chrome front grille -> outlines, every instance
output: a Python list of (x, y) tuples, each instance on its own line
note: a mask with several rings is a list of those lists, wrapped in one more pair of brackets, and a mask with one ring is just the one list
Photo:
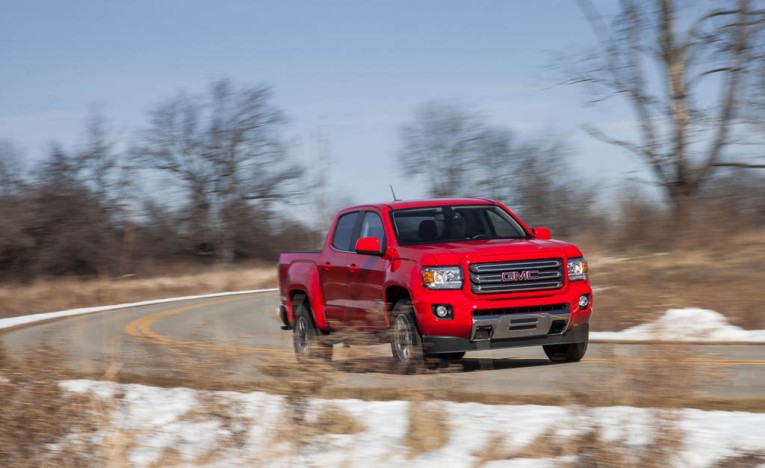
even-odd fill
[(546, 259), (544, 260), (512, 261), (489, 263), (479, 263), (470, 265), (469, 272), (472, 293), (483, 294), (560, 289), (564, 284), (564, 263), (562, 259)]

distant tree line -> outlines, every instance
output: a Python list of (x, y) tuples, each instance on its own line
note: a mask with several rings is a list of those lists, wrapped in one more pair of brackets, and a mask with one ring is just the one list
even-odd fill
[(607, 201), (591, 177), (576, 173), (568, 162), (572, 150), (563, 138), (554, 135), (523, 141), (509, 128), (489, 124), (484, 116), (468, 105), (448, 100), (428, 102), (416, 109), (412, 119), (400, 127), (401, 141), (398, 162), (403, 174), (423, 184), (428, 194), (435, 197), (486, 197), (503, 202), (532, 226), (544, 225), (551, 228), (556, 238), (568, 239), (588, 236), (600, 246), (623, 249), (654, 247), (667, 248), (680, 241), (699, 244), (736, 229), (748, 229), (765, 226), (765, 171), (752, 171), (750, 165), (739, 167), (721, 167), (705, 176), (704, 184), (698, 187), (690, 204), (684, 208), (684, 224), (678, 224), (677, 210), (671, 198), (665, 203), (652, 197), (637, 182), (619, 181), (620, 186)]
[[(510, 203), (529, 221), (552, 223), (559, 235), (568, 236), (605, 223), (625, 227), (646, 224), (653, 240), (669, 230), (693, 238), (694, 234), (720, 228), (712, 219), (725, 219), (732, 225), (762, 223), (765, 151), (765, 0), (713, 1), (700, 10), (678, 0), (621, 0), (613, 18), (604, 17), (590, 0), (577, 1), (595, 35), (595, 48), (563, 62), (563, 82), (574, 85), (587, 85), (596, 104), (617, 96), (623, 99), (634, 117), (635, 137), (611, 135), (595, 126), (584, 127), (591, 136), (621, 149), (643, 161), (652, 178), (651, 182), (663, 194), (663, 203), (648, 203), (625, 182), (619, 209), (608, 212), (605, 220), (593, 213), (594, 190), (566, 166), (566, 144), (553, 136), (537, 141), (518, 141), (510, 129), (488, 125), (483, 117), (467, 106), (439, 100), (423, 105), (400, 131), (403, 143), (398, 162), (405, 173), (423, 180), (432, 196), (482, 194)], [(648, 213), (652, 216), (638, 222), (636, 216)]]
[(411, 177), (421, 177), (430, 196), (439, 197), (481, 197), (501, 201), (509, 206), (527, 222), (533, 225), (544, 225), (553, 229), (556, 236), (570, 237), (597, 221), (596, 190), (589, 179), (573, 174), (567, 160), (571, 150), (564, 140), (554, 135), (545, 139), (523, 141), (509, 128), (489, 124), (484, 117), (470, 106), (452, 101), (431, 101), (418, 108), (412, 120), (401, 127), (402, 144), (398, 159), (403, 173)]
[[(637, 248), (664, 245), (667, 240), (685, 238), (701, 242), (733, 231), (765, 226), (765, 177), (761, 160), (765, 122), (765, 15), (763, 0), (736, 0), (704, 13), (693, 22), (680, 21), (675, 0), (657, 0), (651, 8), (642, 2), (623, 1), (613, 21), (603, 19), (589, 1), (580, 2), (600, 41), (595, 52), (566, 72), (569, 83), (588, 83), (600, 91), (597, 100), (623, 95), (635, 115), (638, 133), (633, 141), (609, 137), (595, 127), (586, 128), (594, 137), (632, 152), (645, 162), (665, 198), (663, 204), (646, 197), (640, 187), (625, 182), (614, 198), (605, 201), (591, 180), (573, 171), (567, 160), (572, 151), (564, 139), (554, 135), (522, 140), (510, 127), (493, 125), (472, 107), (451, 101), (432, 101), (421, 105), (400, 129), (399, 167), (403, 177), (417, 180), (431, 197), (474, 196), (492, 198), (506, 203), (531, 225), (548, 225), (557, 238), (592, 237), (599, 245)], [(229, 264), (251, 260), (273, 261), (282, 250), (316, 247), (321, 234), (293, 213), (295, 205), (317, 205), (311, 194), (322, 166), (306, 172), (289, 153), (282, 134), (287, 118), (265, 86), (243, 86), (221, 79), (202, 94), (179, 93), (155, 105), (139, 134), (128, 142), (116, 136), (103, 116), (94, 112), (86, 122), (84, 143), (72, 149), (53, 142), (44, 158), (30, 168), (14, 143), (0, 140), (0, 280), (27, 280), (50, 275), (117, 276), (150, 273), (170, 264)], [(659, 73), (660, 87), (647, 78), (649, 71)], [(719, 90), (716, 101), (705, 99), (710, 88)], [(323, 200), (327, 206), (336, 206), (340, 200)]]
[(316, 237), (309, 226), (287, 213), (302, 189), (303, 170), (288, 154), (278, 132), (285, 119), (283, 113), (273, 105), (269, 88), (237, 86), (228, 81), (218, 81), (203, 95), (179, 94), (156, 106), (149, 114), (149, 123), (135, 142), (120, 142), (110, 133), (106, 120), (96, 112), (87, 120), (84, 144), (72, 150), (52, 143), (46, 157), (33, 167), (26, 167), (20, 151), (9, 142), (0, 143), (0, 279), (29, 279), (46, 275), (101, 275), (116, 276), (149, 271), (167, 264), (189, 262), (229, 264), (247, 259), (274, 260), (282, 250), (305, 247)]

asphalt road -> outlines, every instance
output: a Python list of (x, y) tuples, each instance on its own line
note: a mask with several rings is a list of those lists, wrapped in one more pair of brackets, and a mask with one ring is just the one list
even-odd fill
[[(516, 348), (496, 351), (468, 353), (464, 359), (419, 375), (396, 375), (391, 369), (390, 347), (386, 345), (344, 347), (336, 344), (332, 367), (337, 370), (333, 382), (336, 387), (363, 389), (456, 389), (468, 393), (506, 394), (510, 403), (514, 394), (543, 394), (551, 397), (612, 388), (616, 391), (631, 382), (635, 391), (641, 391), (639, 385), (666, 386), (666, 392), (690, 392), (705, 398), (765, 398), (765, 345), (694, 345), (661, 347), (649, 344), (591, 344), (586, 357), (581, 363), (551, 365), (540, 348)], [(182, 369), (204, 369), (205, 378), (242, 381), (265, 378), (256, 368), (263, 363), (293, 361), (291, 332), (281, 330), (276, 314), (277, 300), (276, 292), (192, 300), (103, 312), (24, 327), (0, 334), (0, 341), (8, 353), (17, 355), (45, 343), (59, 349), (70, 369), (84, 374), (119, 372), (129, 375), (170, 375)], [(659, 372), (668, 354), (676, 358), (684, 370)], [(701, 379), (691, 388), (685, 388), (682, 375), (689, 370)], [(680, 384), (668, 384), (668, 380), (679, 380)]]

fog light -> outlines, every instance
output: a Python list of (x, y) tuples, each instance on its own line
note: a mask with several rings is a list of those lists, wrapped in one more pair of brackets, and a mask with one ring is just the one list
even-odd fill
[(453, 319), (453, 314), (451, 306), (447, 305), (433, 305), (432, 308), (433, 314), (439, 319)]
[(589, 299), (589, 295), (585, 294), (585, 295), (580, 296), (578, 304), (579, 304), (579, 308), (582, 310), (586, 309), (589, 305), (590, 301)]

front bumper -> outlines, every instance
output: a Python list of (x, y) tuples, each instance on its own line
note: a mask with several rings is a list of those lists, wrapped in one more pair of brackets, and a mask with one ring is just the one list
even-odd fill
[[(548, 334), (553, 321), (566, 320), (565, 328), (558, 329), (560, 324), (556, 323), (557, 334), (589, 322), (593, 306), (592, 289), (587, 281), (569, 283), (562, 289), (557, 291), (477, 296), (466, 290), (454, 290), (432, 291), (423, 289), (415, 292), (413, 304), (417, 318), (417, 323), (420, 333), (427, 336), (449, 336), (473, 341), (476, 337), (477, 326), (493, 326), (491, 338), (498, 339), (527, 337)], [(450, 305), (453, 309), (453, 319), (438, 319), (432, 312), (434, 306), (440, 304)], [(578, 303), (580, 296), (585, 294), (590, 296), (590, 303), (586, 309), (580, 309)]]
[(450, 336), (438, 336), (426, 335), (422, 336), (424, 351), (428, 354), (433, 354), (461, 352), (487, 350), (517, 347), (540, 346), (579, 343), (588, 341), (589, 329), (589, 324), (583, 324), (572, 328), (563, 334), (513, 338), (500, 338), (481, 341), (472, 341), (468, 339)]

